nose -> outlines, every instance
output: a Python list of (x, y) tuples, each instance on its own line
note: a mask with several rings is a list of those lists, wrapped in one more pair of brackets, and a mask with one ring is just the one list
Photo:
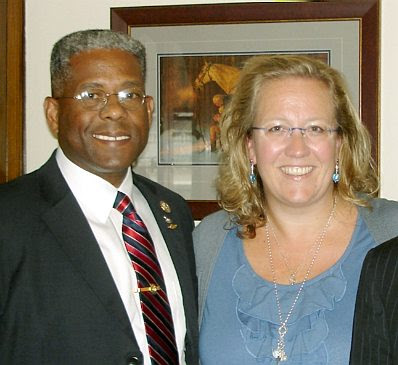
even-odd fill
[(120, 103), (117, 95), (112, 94), (108, 96), (107, 97), (107, 101), (103, 108), (100, 110), (100, 114), (101, 118), (105, 119), (118, 120), (126, 116), (127, 112), (123, 105)]
[(305, 136), (306, 130), (305, 128), (297, 127), (293, 127), (289, 128), (288, 136), (290, 137), (293, 133), (296, 130), (300, 132), (302, 136)]
[(296, 127), (297, 128), (291, 128), (289, 134), (285, 140), (286, 145), (285, 149), (285, 153), (290, 156), (297, 157), (305, 156), (309, 151), (308, 140), (305, 134), (305, 129), (300, 128)]

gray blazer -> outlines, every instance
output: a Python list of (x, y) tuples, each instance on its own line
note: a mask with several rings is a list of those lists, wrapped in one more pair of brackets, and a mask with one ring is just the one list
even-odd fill
[[(226, 236), (229, 230), (233, 225), (227, 212), (223, 211), (219, 211), (206, 217), (202, 221), (195, 229), (193, 234), (199, 290), (199, 323), (201, 324), (204, 306), (207, 295), (208, 288), (214, 267)], [(360, 207), (358, 212), (365, 221), (370, 232), (377, 244), (380, 244), (394, 237), (398, 236), (398, 202), (377, 198), (371, 201), (372, 209)]]

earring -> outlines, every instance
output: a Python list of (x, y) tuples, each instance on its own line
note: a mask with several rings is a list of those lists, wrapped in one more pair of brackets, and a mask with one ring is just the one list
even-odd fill
[(336, 184), (340, 181), (339, 164), (339, 160), (336, 161), (335, 170), (332, 176), (332, 181)]
[(252, 160), (250, 160), (250, 169), (249, 180), (251, 184), (254, 184), (256, 181), (256, 175), (254, 171), (254, 164)]

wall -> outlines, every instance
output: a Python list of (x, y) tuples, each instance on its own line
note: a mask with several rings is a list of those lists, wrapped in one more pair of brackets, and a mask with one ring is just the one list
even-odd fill
[[(157, 0), (68, 0), (26, 0), (26, 140), (26, 168), (27, 172), (34, 170), (47, 160), (48, 156), (56, 146), (56, 142), (48, 131), (43, 114), (42, 105), (43, 99), (50, 94), (49, 63), (49, 57), (53, 43), (65, 34), (77, 30), (88, 28), (110, 28), (110, 7), (133, 6), (192, 4), (205, 2), (197, 0)], [(381, 151), (381, 196), (398, 200), (398, 165), (396, 159), (398, 148), (396, 141), (398, 137), (398, 128), (396, 108), (398, 94), (395, 87), (398, 80), (398, 41), (396, 37), (398, 26), (394, 15), (398, 13), (398, 3), (394, 0), (382, 0), (382, 39), (381, 62)], [(242, 0), (229, 1), (217, 0), (209, 0), (205, 3), (226, 3), (242, 2)]]
[(398, 40), (396, 36), (398, 32), (398, 24), (395, 17), (398, 13), (398, 2), (395, 0), (382, 0), (382, 11), (381, 15), (382, 19), (381, 38), (381, 93), (380, 97), (381, 111), (381, 190), (381, 196), (393, 199), (398, 200), (398, 163), (397, 159), (398, 153), (398, 147), (397, 143), (398, 135), (398, 114), (397, 110), (398, 96), (397, 88), (398, 78)]

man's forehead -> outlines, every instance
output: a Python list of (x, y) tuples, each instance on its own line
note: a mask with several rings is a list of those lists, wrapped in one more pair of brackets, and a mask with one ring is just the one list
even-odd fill
[(144, 83), (138, 58), (134, 55), (126, 51), (114, 49), (92, 49), (94, 50), (84, 51), (74, 55), (70, 60), (69, 76), (65, 81), (65, 88), (72, 88), (68, 92), (73, 92), (84, 84), (96, 84), (102, 87), (109, 87), (114, 88), (136, 86), (142, 88)]
[(78, 62), (82, 59), (88, 59), (94, 62), (97, 60), (105, 60), (110, 59), (108, 60), (119, 59), (127, 59), (134, 60), (139, 65), (138, 58), (134, 54), (122, 49), (95, 48), (95, 49), (84, 50), (74, 54), (70, 58), (70, 63), (73, 64)]
[(73, 56), (70, 60), (70, 68), (73, 73), (80, 73), (83, 78), (87, 74), (96, 74), (100, 75), (104, 74), (121, 73), (134, 75), (137, 78), (141, 73), (141, 66), (137, 57), (129, 52), (120, 50), (97, 49), (89, 51), (81, 52)]

